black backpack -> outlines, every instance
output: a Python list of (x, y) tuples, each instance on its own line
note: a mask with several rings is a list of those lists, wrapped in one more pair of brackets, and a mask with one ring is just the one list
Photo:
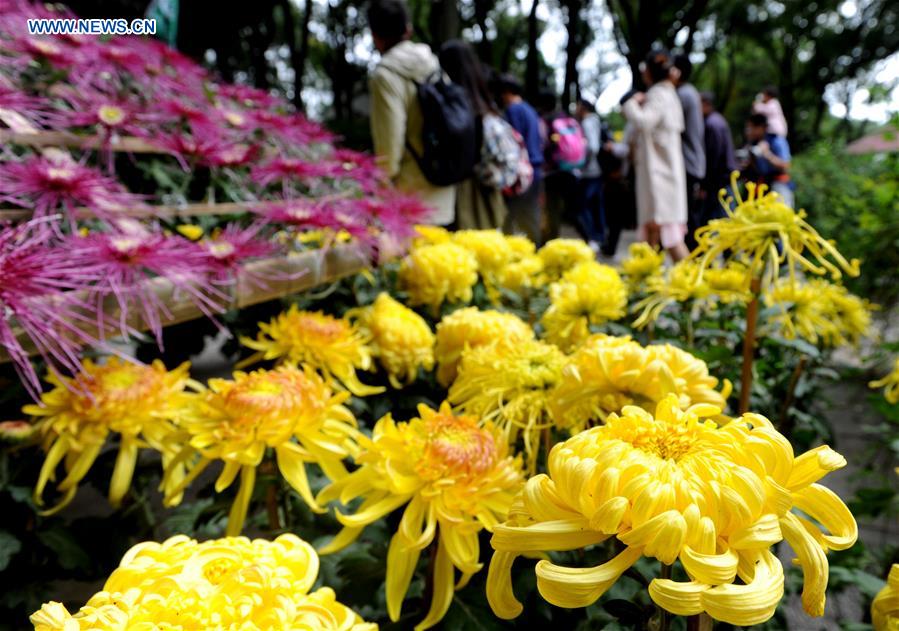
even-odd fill
[(466, 91), (463, 87), (447, 80), (441, 71), (437, 71), (422, 83), (416, 82), (417, 94), (423, 118), (422, 138), (423, 152), (419, 156), (407, 142), (407, 149), (416, 161), (426, 179), (435, 186), (446, 186), (458, 183), (472, 176), (478, 159), (476, 132), (477, 120)]

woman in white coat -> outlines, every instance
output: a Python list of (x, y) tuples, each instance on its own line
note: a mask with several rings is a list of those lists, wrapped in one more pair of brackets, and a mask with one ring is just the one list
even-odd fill
[(685, 127), (682, 107), (675, 88), (670, 79), (671, 61), (668, 51), (656, 50), (651, 52), (640, 66), (644, 83), (650, 87), (646, 93), (636, 93), (623, 105), (623, 112), (634, 132), (634, 163), (639, 231), (641, 239), (655, 246), (661, 244), (675, 262), (690, 254), (684, 243), (687, 226), (686, 176), (681, 145), (681, 135)]

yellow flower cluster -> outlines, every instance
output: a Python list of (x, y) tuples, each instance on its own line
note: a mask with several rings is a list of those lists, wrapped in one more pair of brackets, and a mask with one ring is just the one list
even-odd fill
[(630, 290), (636, 292), (644, 288), (647, 280), (661, 273), (665, 259), (665, 252), (657, 250), (646, 242), (635, 242), (628, 247), (628, 256), (620, 262), (621, 273), (626, 279)]
[(444, 317), (436, 328), (435, 357), (438, 365), (437, 380), (445, 387), (450, 385), (456, 377), (458, 365), (464, 352), (474, 348), (497, 344), (502, 346), (534, 339), (534, 331), (529, 325), (513, 314), (490, 310), (481, 311), (474, 307), (466, 307), (458, 310)]
[(543, 277), (546, 282), (553, 282), (560, 279), (565, 272), (573, 268), (579, 263), (595, 260), (595, 255), (588, 245), (583, 240), (575, 239), (558, 238), (549, 241), (543, 245), (537, 253), (543, 264)]
[(899, 357), (897, 357), (894, 363), (893, 370), (881, 379), (872, 381), (868, 384), (870, 388), (884, 388), (884, 396), (887, 401), (893, 404), (899, 403)]
[[(34, 501), (39, 506), (43, 504), (43, 493), (48, 482), (54, 479), (57, 467), (63, 463), (67, 475), (56, 487), (63, 495), (59, 502), (43, 514), (51, 514), (61, 510), (74, 498), (79, 482), (85, 477), (104, 446), (110, 434), (117, 434), (119, 438), (118, 452), (109, 489), (109, 500), (115, 507), (120, 503), (130, 487), (139, 451), (142, 446), (148, 446), (162, 453), (163, 466), (169, 466), (173, 453), (164, 441), (174, 428), (174, 421), (188, 397), (185, 388), (191, 381), (188, 376), (189, 364), (185, 363), (169, 372), (159, 359), (148, 366), (111, 357), (102, 365), (88, 359), (84, 361), (82, 371), (75, 378), (64, 378), (50, 372), (46, 380), (55, 387), (42, 395), (41, 405), (25, 405), (23, 412), (37, 418), (36, 430), (42, 437), (47, 455), (40, 472), (34, 494)], [(173, 481), (179, 476), (174, 468)]]
[(496, 289), (504, 269), (514, 258), (515, 254), (506, 236), (496, 230), (461, 230), (453, 233), (453, 242), (465, 248), (475, 256), (478, 266), (478, 270), (488, 291), (492, 294), (492, 299), (496, 300)]
[(771, 288), (778, 277), (781, 265), (787, 265), (790, 282), (795, 282), (797, 268), (817, 274), (830, 273), (834, 279), (840, 278), (843, 270), (851, 276), (858, 276), (859, 262), (846, 260), (830, 242), (821, 237), (805, 219), (805, 212), (788, 207), (775, 192), (767, 192), (765, 185), (746, 184), (747, 194), (745, 199), (740, 196), (736, 171), (732, 177), (732, 189), (735, 195), (736, 208), (731, 211), (729, 203), (721, 202), (729, 215), (722, 219), (715, 219), (696, 231), (697, 248), (691, 256), (700, 266), (697, 280), (701, 280), (703, 272), (722, 254), (728, 253), (747, 259), (749, 268), (744, 289), (749, 289), (751, 278), (760, 277), (762, 291)]
[(356, 326), (344, 318), (339, 318), (319, 312), (300, 311), (295, 304), (267, 323), (259, 323), (260, 331), (255, 339), (240, 337), (241, 344), (257, 351), (236, 366), (240, 368), (262, 360), (276, 360), (294, 365), (306, 364), (322, 372), (331, 384), (338, 383), (357, 396), (364, 396), (381, 392), (383, 388), (374, 388), (361, 383), (356, 374), (356, 370), (371, 370), (372, 360), (369, 345), (370, 339)]
[(888, 577), (886, 586), (877, 594), (872, 603), (871, 610), (873, 627), (875, 631), (899, 631), (899, 564), (893, 564)]
[(590, 336), (590, 326), (620, 319), (626, 314), (627, 291), (623, 282), (615, 269), (592, 260), (579, 263), (564, 273), (561, 279), (551, 285), (549, 291), (550, 305), (541, 319), (546, 339), (569, 353)]
[(543, 261), (536, 253), (536, 245), (526, 237), (515, 235), (506, 237), (507, 242), (512, 251), (512, 256), (510, 260), (499, 272), (497, 280), (500, 287), (509, 291), (519, 293), (525, 292), (541, 285), (541, 277), (544, 269)]
[(712, 618), (738, 626), (748, 626), (769, 620), (783, 596), (784, 570), (770, 548), (784, 539), (792, 546), (804, 575), (803, 607), (811, 616), (823, 615), (828, 574), (827, 550), (844, 550), (856, 542), (858, 528), (850, 512), (834, 493), (816, 482), (847, 462), (825, 445), (795, 457), (791, 445), (764, 417), (750, 413), (721, 426), (702, 418), (717, 415), (720, 409), (700, 403), (684, 411), (673, 394), (658, 404), (654, 415), (634, 405), (608, 416), (604, 425), (586, 430), (552, 448), (547, 473), (532, 477), (514, 503), (507, 521), (495, 527), (491, 543), (495, 550), (488, 574), (488, 599), (495, 613), (504, 618), (516, 617), (523, 609), (513, 594), (510, 569), (518, 555), (583, 548), (612, 538), (625, 547), (613, 559), (596, 567), (572, 568), (541, 560), (536, 567), (538, 589), (545, 600), (563, 608), (584, 607), (594, 602), (643, 555), (671, 565), (679, 561), (688, 581), (655, 578), (648, 589), (651, 599), (662, 608), (677, 615), (709, 614)]
[(131, 631), (224, 629), (301, 631), (314, 629), (325, 631), (376, 631), (377, 625), (364, 622), (358, 614), (336, 600), (334, 591), (326, 587), (310, 592), (318, 576), (319, 560), (312, 546), (291, 534), (283, 534), (273, 541), (235, 537), (212, 540), (200, 543), (185, 536), (175, 536), (162, 543), (150, 542), (140, 543), (129, 550), (98, 593), (73, 615), (59, 602), (48, 602), (30, 617), (36, 631)]
[(349, 315), (358, 318), (362, 329), (372, 341), (372, 351), (388, 374), (391, 385), (397, 389), (416, 381), (420, 367), (430, 371), (434, 364), (434, 335), (423, 318), (382, 291), (371, 306), (351, 311)]
[(649, 277), (646, 282), (647, 296), (637, 303), (633, 308), (640, 313), (633, 325), (640, 329), (657, 320), (663, 311), (672, 304), (692, 301), (695, 308), (711, 309), (718, 303), (744, 302), (749, 300), (747, 268), (739, 262), (729, 261), (723, 266), (710, 267), (700, 276), (701, 271), (698, 263), (691, 259), (685, 259), (672, 266), (667, 272)]
[(677, 398), (678, 406), (684, 410), (695, 404), (704, 403), (724, 409), (732, 386), (726, 379), (720, 390), (718, 380), (710, 375), (706, 363), (685, 351), (670, 344), (643, 346), (627, 337), (595, 335), (571, 356), (563, 371), (563, 377), (549, 395), (550, 411), (558, 426), (577, 432), (596, 422), (605, 420), (609, 414), (617, 412), (627, 405), (637, 405), (651, 412), (665, 397), (674, 394)]
[[(210, 379), (208, 388), (193, 396), (179, 413), (179, 429), (166, 442), (178, 446), (177, 454), (165, 469), (166, 505), (178, 504), (181, 492), (213, 461), (220, 460), (225, 464), (215, 484), (216, 492), (222, 492), (231, 485), (240, 473), (240, 485), (229, 515), (227, 534), (236, 536), (242, 530), (254, 488), (257, 468), (262, 462), (268, 447), (274, 450), (278, 468), (285, 479), (314, 511), (324, 511), (316, 503), (310, 489), (305, 469), (306, 463), (317, 463), (331, 479), (339, 479), (347, 474), (341, 459), (355, 452), (355, 441), (358, 435), (354, 415), (342, 404), (351, 396), (346, 392), (335, 394), (324, 380), (308, 366), (303, 369), (285, 364), (271, 371), (235, 372), (232, 380)], [(187, 475), (178, 484), (173, 477), (183, 465), (188, 467)]]
[[(339, 550), (353, 542), (366, 526), (405, 505), (398, 529), (391, 539), (387, 559), (386, 594), (389, 617), (395, 622), (399, 619), (402, 605), (421, 552), (438, 537), (437, 552), (433, 566), (433, 595), (428, 615), (414, 628), (418, 631), (432, 627), (441, 620), (452, 602), (453, 590), (463, 587), (480, 568), (478, 533), (485, 528), (490, 530), (505, 517), (514, 495), (523, 484), (520, 459), (509, 456), (507, 444), (500, 432), (491, 422), (453, 413), (446, 402), (437, 411), (420, 404), (418, 417), (404, 423), (396, 423), (389, 415), (379, 420), (374, 429), (372, 439), (362, 438), (362, 452), (356, 459), (359, 469), (324, 489), (318, 496), (320, 503), (338, 499), (345, 505), (357, 498), (364, 499), (353, 514), (336, 513), (344, 528), (322, 552), (327, 553)], [(462, 573), (457, 583), (454, 568)]]
[(532, 469), (536, 466), (536, 455), (540, 431), (553, 425), (548, 409), (550, 392), (560, 383), (566, 357), (555, 345), (535, 340), (528, 340), (498, 348), (492, 345), (473, 348), (463, 354), (456, 378), (449, 390), (448, 400), (466, 414), (494, 422), (502, 428), (509, 442), (514, 443), (520, 434), (523, 439), (528, 466)]
[(472, 289), (477, 281), (478, 262), (475, 256), (468, 250), (450, 241), (414, 247), (401, 263), (398, 275), (400, 286), (409, 294), (409, 302), (411, 306), (421, 305), (430, 307), (435, 316), (444, 302), (468, 304), (472, 298)]
[(857, 344), (861, 338), (867, 335), (871, 322), (871, 304), (852, 294), (842, 286), (820, 279), (811, 279), (803, 283), (791, 283), (785, 280), (779, 282), (763, 297), (767, 306), (776, 308), (770, 320), (788, 340), (799, 337), (814, 344), (820, 343), (826, 347)]

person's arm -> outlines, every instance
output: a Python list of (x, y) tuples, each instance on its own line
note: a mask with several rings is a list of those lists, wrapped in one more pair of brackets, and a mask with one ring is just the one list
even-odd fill
[(390, 178), (396, 177), (399, 172), (401, 159), (405, 149), (406, 137), (407, 116), (405, 100), (400, 92), (399, 82), (392, 80), (386, 72), (376, 72), (372, 77), (370, 84), (371, 112), (371, 128), (374, 151), (378, 163)]
[(644, 130), (654, 128), (662, 119), (664, 114), (663, 109), (663, 105), (648, 92), (641, 106), (640, 100), (636, 95), (628, 100), (623, 106), (623, 114), (632, 125), (635, 130)]
[(763, 157), (775, 168), (785, 173), (789, 171), (791, 164), (791, 158), (789, 150), (785, 143), (780, 142), (779, 137), (772, 140), (773, 145), (767, 142), (760, 143)]

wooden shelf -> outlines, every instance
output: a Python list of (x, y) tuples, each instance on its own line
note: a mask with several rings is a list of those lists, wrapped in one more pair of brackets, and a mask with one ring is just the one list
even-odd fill
[[(39, 148), (55, 148), (59, 147), (83, 149), (95, 149), (102, 148), (106, 142), (103, 138), (93, 135), (89, 136), (74, 134), (69, 132), (44, 130), (37, 131), (0, 130), (0, 144), (14, 144)], [(114, 151), (121, 152), (147, 154), (165, 154), (170, 152), (140, 138), (128, 136), (120, 137), (115, 136), (108, 140), (109, 148)]]

